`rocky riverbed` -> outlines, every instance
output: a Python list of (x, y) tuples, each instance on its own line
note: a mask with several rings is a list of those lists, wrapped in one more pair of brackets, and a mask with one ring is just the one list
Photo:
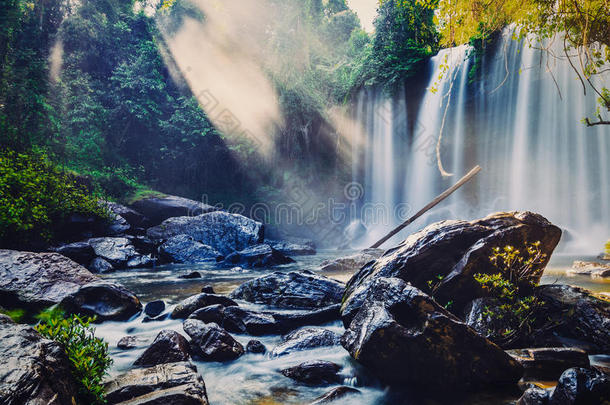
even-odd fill
[[(11, 299), (36, 308), (59, 302), (68, 312), (98, 315), (97, 334), (109, 343), (114, 364), (108, 377), (107, 395), (110, 403), (149, 404), (310, 404), (314, 403), (375, 404), (463, 403), (468, 404), (584, 404), (610, 397), (610, 380), (606, 374), (610, 365), (610, 302), (598, 293), (609, 292), (605, 280), (566, 273), (565, 268), (577, 257), (557, 256), (548, 263), (562, 231), (538, 215), (527, 213), (501, 213), (476, 221), (445, 221), (413, 234), (399, 246), (385, 251), (319, 251), (314, 256), (306, 244), (265, 241), (259, 224), (214, 211), (191, 217), (171, 218), (147, 231), (157, 250), (179, 235), (170, 250), (191, 261), (200, 252), (203, 260), (113, 271), (96, 276), (57, 253), (36, 254), (2, 251), (0, 290), (4, 306)], [(510, 341), (496, 338), (484, 325), (486, 315), (477, 315), (478, 301), (488, 299), (471, 279), (476, 274), (496, 274), (488, 259), (494, 247), (505, 244), (519, 245), (538, 240), (545, 255), (530, 268), (533, 280), (542, 284), (531, 292), (542, 299), (536, 317), (545, 319), (542, 327), (533, 322), (529, 331)], [(0, 375), (1, 399), (14, 403), (12, 388), (28, 391), (27, 374), (14, 381), (6, 369)], [(12, 341), (26, 333), (3, 321), (2, 334)], [(113, 267), (119, 265), (111, 251), (126, 248), (120, 244), (93, 252), (113, 258)], [(20, 353), (4, 352), (8, 362)], [(275, 260), (291, 252), (293, 260)], [(592, 292), (567, 285), (581, 285), (596, 291)], [(119, 258), (127, 268), (128, 258)], [(430, 289), (430, 279), (439, 281)], [(235, 261), (225, 259), (237, 254)], [(62, 273), (64, 267), (72, 277)]]

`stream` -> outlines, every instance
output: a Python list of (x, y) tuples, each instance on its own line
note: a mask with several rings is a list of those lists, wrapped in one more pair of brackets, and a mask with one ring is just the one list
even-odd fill
[[(311, 402), (335, 386), (313, 387), (305, 386), (281, 375), (278, 370), (309, 360), (328, 360), (343, 366), (344, 385), (354, 386), (363, 393), (358, 397), (353, 396), (334, 402), (338, 404), (433, 404), (437, 402), (422, 399), (425, 393), (388, 390), (356, 363), (340, 345), (296, 352), (274, 359), (268, 354), (246, 354), (233, 362), (219, 363), (194, 361), (205, 381), (210, 404), (254, 405), (303, 404)], [(235, 271), (228, 268), (219, 268), (213, 264), (160, 266), (155, 268), (124, 271), (107, 274), (104, 278), (121, 284), (138, 295), (143, 304), (155, 300), (162, 299), (167, 303), (166, 314), (180, 300), (200, 292), (202, 287), (210, 284), (218, 294), (227, 294), (244, 281), (275, 271), (308, 270), (315, 271), (322, 261), (351, 254), (355, 251), (326, 250), (312, 256), (298, 256), (293, 264), (265, 269)], [(110, 372), (111, 376), (127, 371), (135, 360), (149, 345), (161, 329), (173, 329), (186, 336), (182, 328), (182, 319), (171, 319), (146, 323), (141, 321), (146, 316), (142, 313), (127, 322), (106, 322), (96, 326), (96, 334), (108, 342), (114, 363)], [(574, 260), (595, 260), (593, 256), (579, 256), (555, 254), (542, 279), (542, 283), (564, 283), (581, 286), (595, 292), (610, 292), (610, 279), (593, 279), (587, 276), (567, 276), (566, 271)], [(520, 391), (501, 393), (480, 393), (451, 403), (478, 404), (512, 404), (520, 395)], [(259, 340), (270, 350), (281, 341), (281, 336), (252, 337), (247, 335), (232, 334), (244, 347), (251, 338)], [(131, 350), (119, 350), (116, 343), (126, 335), (135, 335), (139, 337), (138, 346)], [(347, 281), (351, 276), (350, 272), (317, 272), (342, 281)], [(342, 322), (336, 321), (323, 326), (341, 334), (343, 330)], [(203, 277), (196, 279), (182, 279), (178, 277), (193, 271), (199, 271)], [(264, 306), (239, 301), (242, 307), (260, 309)], [(591, 357), (593, 362), (605, 362), (609, 359)]]

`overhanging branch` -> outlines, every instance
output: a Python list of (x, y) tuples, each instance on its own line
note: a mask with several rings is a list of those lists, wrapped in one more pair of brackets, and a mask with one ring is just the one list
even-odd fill
[(595, 122), (590, 121), (589, 118), (585, 118), (585, 122), (588, 127), (590, 127), (598, 125), (610, 125), (610, 121), (602, 119), (601, 115), (598, 115), (598, 121), (593, 121)]

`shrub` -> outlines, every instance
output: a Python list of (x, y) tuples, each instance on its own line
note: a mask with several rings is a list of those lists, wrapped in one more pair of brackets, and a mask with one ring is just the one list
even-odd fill
[(606, 241), (605, 248), (605, 254), (610, 256), (610, 239), (607, 243)]
[(82, 318), (75, 314), (66, 318), (60, 310), (44, 311), (39, 317), (40, 322), (35, 329), (44, 336), (61, 344), (68, 356), (71, 363), (71, 371), (78, 385), (78, 403), (96, 405), (105, 403), (103, 378), (113, 362), (108, 353), (108, 344), (95, 336), (95, 329), (90, 326), (93, 318)]
[(486, 307), (482, 316), (490, 320), (488, 333), (491, 339), (503, 346), (509, 345), (533, 330), (536, 320), (535, 316), (538, 310), (545, 303), (530, 293), (544, 269), (541, 265), (547, 256), (540, 251), (540, 242), (525, 245), (526, 256), (512, 246), (496, 247), (489, 259), (499, 272), (493, 275), (478, 273), (473, 276), (488, 296), (496, 299), (497, 305)]
[(58, 232), (63, 229), (70, 215), (79, 214), (101, 218), (107, 218), (108, 214), (87, 191), (85, 187), (77, 184), (71, 176), (60, 171), (43, 155), (18, 153), (11, 151), (0, 151), (0, 245), (4, 247), (14, 247), (35, 246), (52, 241)]

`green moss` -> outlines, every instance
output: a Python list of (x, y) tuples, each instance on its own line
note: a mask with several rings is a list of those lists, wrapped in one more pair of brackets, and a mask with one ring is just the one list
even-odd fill
[(22, 323), (26, 316), (26, 311), (23, 309), (18, 308), (16, 309), (10, 309), (0, 308), (0, 314), (2, 314), (6, 315), (12, 319), (15, 323)]

